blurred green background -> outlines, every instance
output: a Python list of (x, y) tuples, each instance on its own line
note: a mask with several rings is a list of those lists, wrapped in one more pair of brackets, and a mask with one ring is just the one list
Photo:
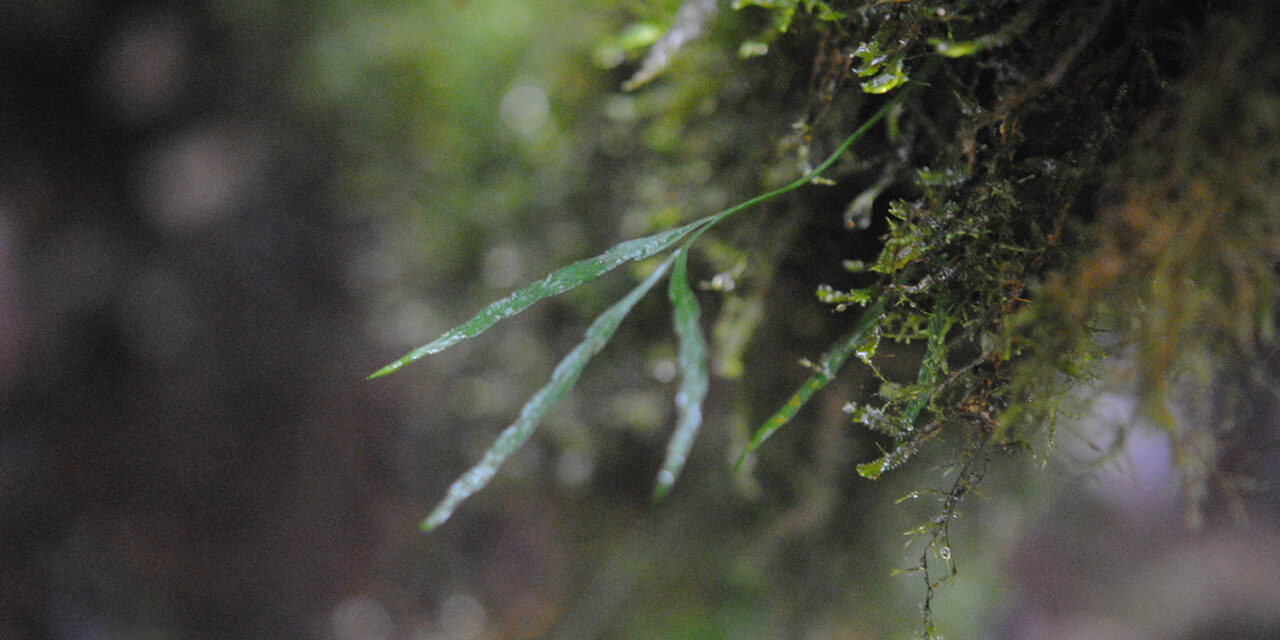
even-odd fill
[[(729, 472), (748, 429), (806, 375), (795, 360), (817, 355), (841, 326), (810, 294), (827, 256), (802, 238), (830, 231), (793, 199), (735, 219), (694, 261), (695, 279), (733, 273), (736, 289), (702, 294), (708, 329), (753, 336), (713, 379), (706, 423), (682, 480), (664, 503), (648, 501), (673, 417), (674, 345), (662, 296), (646, 300), (530, 444), (441, 530), (422, 535), (416, 525), (455, 477), (473, 464), (599, 312), (635, 281), (626, 270), (537, 306), (480, 337), (376, 382), (363, 376), (461, 321), (490, 300), (565, 263), (720, 209), (764, 190), (780, 144), (805, 106), (814, 37), (799, 26), (764, 57), (739, 59), (738, 43), (763, 29), (765, 15), (726, 8), (659, 80), (630, 94), (619, 89), (678, 8), (673, 1), (154, 2), (65, 0), (0, 7), (0, 572), (0, 638), (282, 638), (456, 640), (515, 638), (899, 638), (917, 631), (925, 589), (919, 573), (889, 574), (915, 565), (923, 550), (900, 535), (937, 514), (934, 499), (895, 501), (920, 486), (948, 489), (955, 473), (927, 454), (877, 483), (859, 479), (849, 463), (875, 454), (839, 408), (869, 380), (853, 371), (769, 445), (750, 475)], [(933, 612), (949, 638), (1271, 638), (1280, 624), (1280, 534), (1274, 489), (1259, 492), (1247, 528), (1213, 515), (1201, 530), (1188, 529), (1167, 443), (1134, 423), (1131, 393), (1119, 377), (1096, 388), (1098, 402), (1060, 435), (1055, 456), (998, 456), (950, 536), (959, 575), (936, 595)], [(1122, 432), (1121, 455), (1092, 465)]]

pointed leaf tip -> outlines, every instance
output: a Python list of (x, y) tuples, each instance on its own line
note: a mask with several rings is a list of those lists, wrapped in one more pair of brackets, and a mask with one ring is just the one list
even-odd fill
[(817, 365), (814, 372), (783, 406), (778, 409), (753, 435), (734, 467), (735, 471), (739, 470), (746, 458), (759, 448), (773, 433), (788, 423), (811, 398), (816, 393), (830, 382), (847, 359), (860, 346), (865, 343), (871, 332), (875, 330), (881, 320), (886, 301), (885, 297), (880, 297), (868, 307), (858, 319), (853, 330), (827, 352)]
[(687, 244), (674, 253), (675, 263), (670, 277), (668, 294), (674, 310), (674, 327), (679, 343), (678, 365), (681, 381), (675, 399), (678, 417), (676, 427), (668, 445), (666, 457), (655, 488), (654, 500), (659, 500), (671, 489), (685, 464), (694, 439), (702, 421), (702, 405), (709, 386), (705, 344), (699, 324), (700, 308), (687, 279)]
[(431, 532), (449, 519), (453, 512), (452, 506), (447, 507), (443, 503), (434, 509), (428, 516), (421, 521), (420, 528), (423, 532)]
[(715, 215), (702, 218), (678, 228), (623, 242), (594, 257), (578, 261), (554, 271), (542, 279), (525, 285), (499, 300), (490, 303), (464, 324), (455, 327), (428, 344), (419, 347), (370, 375), (369, 379), (387, 375), (416, 360), (443, 350), (483, 332), (501, 320), (514, 316), (540, 300), (559, 294), (591, 281), (629, 261), (641, 261), (659, 254), (690, 234), (719, 220)]
[(659, 502), (665, 498), (673, 487), (677, 476), (666, 468), (659, 472), (652, 497), (653, 502)]
[(883, 473), (887, 470), (891, 462), (887, 454), (875, 460), (857, 465), (856, 469), (859, 475), (866, 479), (875, 480), (879, 479)]
[(506, 460), (528, 440), (548, 411), (573, 388), (587, 364), (605, 345), (615, 333), (621, 322), (636, 304), (665, 274), (675, 258), (668, 256), (648, 277), (612, 306), (595, 319), (588, 329), (584, 338), (556, 367), (549, 381), (524, 404), (518, 418), (502, 432), (477, 464), (454, 481), (443, 499), (422, 524), (423, 529), (429, 531), (446, 521), (460, 504), (489, 483)]

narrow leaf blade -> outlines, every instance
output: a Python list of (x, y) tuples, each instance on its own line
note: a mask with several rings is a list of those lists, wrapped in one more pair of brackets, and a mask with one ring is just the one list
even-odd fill
[[(944, 300), (939, 303), (931, 319), (928, 331), (928, 347), (917, 376), (917, 384), (933, 383), (946, 368), (946, 336), (955, 320), (949, 315), (950, 305)], [(884, 473), (902, 465), (914, 455), (924, 441), (936, 434), (940, 428), (936, 425), (917, 433), (907, 441), (899, 441), (893, 450), (872, 461), (857, 465), (856, 470), (862, 477), (873, 480), (877, 479)], [(914, 424), (920, 413), (928, 404), (931, 398), (928, 393), (921, 393), (910, 402), (904, 410), (901, 421), (901, 428), (907, 430), (914, 429)]]
[(835, 347), (823, 356), (814, 373), (793, 395), (789, 400), (758, 429), (735, 465), (739, 469), (748, 456), (775, 432), (790, 421), (815, 393), (833, 380), (840, 367), (859, 346), (865, 343), (869, 335), (880, 321), (885, 304), (885, 297), (881, 297), (865, 309), (852, 331), (837, 343)]
[(668, 446), (665, 462), (658, 475), (654, 496), (654, 500), (660, 500), (669, 492), (682, 470), (702, 419), (702, 405), (709, 385), (705, 343), (699, 322), (700, 308), (687, 279), (687, 250), (682, 248), (676, 251), (676, 260), (669, 282), (669, 295), (674, 311), (674, 327), (679, 340), (678, 362), (681, 381), (676, 397), (677, 413), (677, 424)]
[(518, 419), (503, 431), (478, 464), (458, 478), (450, 487), (442, 501), (422, 523), (422, 529), (430, 531), (447, 520), (460, 503), (488, 484), (505, 461), (528, 440), (549, 410), (572, 389), (589, 361), (601, 350), (616, 331), (621, 322), (639, 300), (660, 280), (675, 259), (673, 255), (660, 264), (650, 275), (623, 298), (599, 316), (587, 330), (585, 338), (556, 367), (549, 382), (536, 393), (522, 408)]
[(598, 256), (580, 261), (557, 270), (542, 280), (524, 286), (506, 297), (487, 306), (469, 321), (445, 333), (435, 340), (412, 351), (370, 375), (370, 379), (389, 374), (418, 359), (443, 350), (465, 339), (476, 336), (500, 320), (513, 316), (539, 300), (558, 294), (590, 281), (629, 260), (643, 260), (658, 254), (691, 234), (699, 233), (737, 212), (791, 191), (809, 183), (832, 165), (856, 141), (906, 97), (909, 91), (901, 91), (898, 96), (886, 103), (838, 146), (834, 152), (810, 172), (788, 184), (676, 229), (621, 243)]
[[(946, 301), (942, 301), (932, 316), (928, 331), (928, 347), (917, 376), (917, 384), (933, 383), (946, 367), (946, 354), (947, 346), (945, 340), (953, 321), (948, 312), (949, 306)], [(927, 406), (932, 397), (926, 393), (921, 393), (909, 403), (904, 411), (902, 423), (903, 428), (911, 428), (922, 409)]]
[(467, 322), (452, 329), (433, 341), (415, 349), (370, 375), (370, 379), (389, 374), (418, 359), (443, 350), (465, 339), (476, 336), (501, 320), (516, 315), (539, 300), (562, 293), (590, 281), (628, 261), (640, 261), (656, 255), (682, 239), (689, 234), (712, 221), (712, 215), (679, 228), (620, 243), (600, 255), (573, 263), (553, 272), (541, 280), (533, 282), (490, 304)]

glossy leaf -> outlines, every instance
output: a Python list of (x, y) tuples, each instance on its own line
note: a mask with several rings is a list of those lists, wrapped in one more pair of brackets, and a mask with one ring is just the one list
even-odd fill
[(858, 57), (863, 63), (852, 70), (859, 76), (864, 77), (874, 75), (882, 69), (885, 63), (889, 61), (889, 56), (882, 51), (878, 43), (874, 41), (862, 42), (853, 52), (853, 56)]
[(465, 339), (476, 336), (501, 320), (516, 315), (539, 300), (562, 293), (590, 281), (628, 261), (640, 261), (656, 255), (684, 238), (690, 233), (711, 222), (715, 216), (709, 216), (679, 228), (618, 244), (601, 255), (573, 263), (550, 274), (543, 279), (524, 286), (506, 297), (487, 306), (469, 321), (447, 332), (432, 342), (417, 348), (369, 376), (374, 378), (389, 374), (418, 359), (443, 350)]
[[(949, 305), (944, 301), (940, 301), (931, 319), (928, 331), (928, 347), (917, 376), (917, 384), (923, 386), (933, 386), (939, 374), (946, 372), (946, 336), (954, 320), (949, 314)], [(909, 403), (903, 414), (902, 429), (909, 430), (922, 409), (927, 406), (931, 398), (928, 394), (922, 392)]]
[(452, 484), (443, 500), (422, 523), (422, 529), (430, 530), (445, 522), (461, 502), (488, 484), (499, 468), (533, 433), (548, 411), (573, 388), (588, 362), (601, 350), (616, 331), (621, 322), (634, 306), (662, 277), (674, 261), (674, 254), (661, 263), (650, 275), (623, 298), (599, 316), (588, 329), (584, 340), (557, 365), (549, 382), (536, 393), (523, 407), (517, 420), (503, 431), (478, 464), (461, 476)]
[(887, 70), (867, 81), (861, 83), (861, 87), (864, 92), (874, 94), (881, 94), (886, 93), (906, 83), (908, 78), (904, 70), (904, 59), (900, 57)]
[(866, 344), (868, 337), (880, 322), (886, 301), (881, 297), (867, 307), (855, 325), (853, 330), (847, 335), (830, 351), (818, 363), (813, 374), (774, 415), (769, 418), (756, 432), (735, 466), (740, 467), (748, 456), (753, 452), (778, 429), (788, 423), (816, 392), (826, 386), (835, 376), (841, 366), (858, 347)]
[[(784, 186), (676, 229), (619, 244), (601, 255), (569, 265), (485, 308), (468, 322), (417, 349), (369, 377), (386, 375), (414, 360), (439, 351), (482, 332), (500, 320), (515, 315), (538, 300), (560, 293), (589, 281), (627, 261), (650, 258), (684, 239), (684, 245), (670, 255), (649, 277), (594, 321), (585, 338), (556, 368), (550, 381), (525, 403), (517, 420), (504, 430), (479, 463), (452, 483), (444, 499), (421, 524), (428, 531), (445, 522), (461, 502), (488, 484), (506, 459), (528, 439), (553, 405), (573, 387), (589, 360), (599, 352), (637, 301), (649, 291), (678, 258), (682, 272), (687, 268), (683, 260), (690, 245), (706, 230), (732, 214), (806, 185), (837, 161), (842, 154), (905, 97), (903, 93), (889, 101), (839, 145), (835, 151), (813, 170)], [(705, 355), (699, 332), (696, 339), (685, 336), (697, 325), (696, 302), (684, 276), (672, 292), (681, 340), (682, 392), (687, 400), (672, 445), (681, 464), (688, 451), (683, 439), (691, 440), (700, 421), (701, 401), (706, 391)], [(846, 359), (860, 341), (853, 341), (840, 360)], [(663, 469), (674, 477), (680, 467)], [(878, 317), (879, 311), (867, 312)], [(659, 492), (664, 480), (659, 478)]]
[(936, 38), (929, 38), (928, 43), (935, 48), (935, 51), (941, 55), (951, 58), (959, 58), (974, 54), (980, 51), (986, 47), (985, 43), (977, 40), (965, 41), (953, 41)]
[[(935, 383), (939, 374), (946, 372), (946, 336), (954, 321), (949, 312), (949, 304), (940, 300), (931, 320), (928, 331), (928, 349), (919, 369), (917, 383), (922, 385)], [(857, 472), (865, 478), (876, 480), (885, 472), (900, 466), (913, 456), (923, 442), (937, 433), (937, 428), (917, 432), (906, 442), (900, 441), (894, 449), (876, 460), (858, 465)], [(901, 419), (901, 429), (908, 431), (914, 428), (913, 424), (921, 411), (931, 399), (927, 393), (920, 393), (906, 406)]]
[(665, 461), (657, 479), (654, 496), (655, 500), (663, 498), (673, 485), (681, 472), (702, 419), (702, 404), (709, 385), (707, 368), (705, 342), (699, 322), (700, 308), (687, 279), (687, 249), (683, 247), (676, 252), (676, 259), (669, 282), (669, 298), (674, 308), (674, 327), (679, 339), (678, 363), (681, 381), (676, 397), (677, 425), (669, 442)]

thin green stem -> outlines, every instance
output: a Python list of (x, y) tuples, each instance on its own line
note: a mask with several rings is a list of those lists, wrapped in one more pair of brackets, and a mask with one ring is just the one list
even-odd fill
[(887, 115), (908, 96), (912, 89), (910, 85), (897, 92), (894, 98), (887, 102), (856, 130), (851, 134), (825, 159), (812, 170), (788, 184), (748, 200), (710, 216), (707, 220), (707, 224), (693, 232), (683, 246), (689, 246), (702, 233), (721, 220), (744, 209), (785, 194), (809, 183), (827, 170), (833, 164), (859, 139), (872, 127)]

